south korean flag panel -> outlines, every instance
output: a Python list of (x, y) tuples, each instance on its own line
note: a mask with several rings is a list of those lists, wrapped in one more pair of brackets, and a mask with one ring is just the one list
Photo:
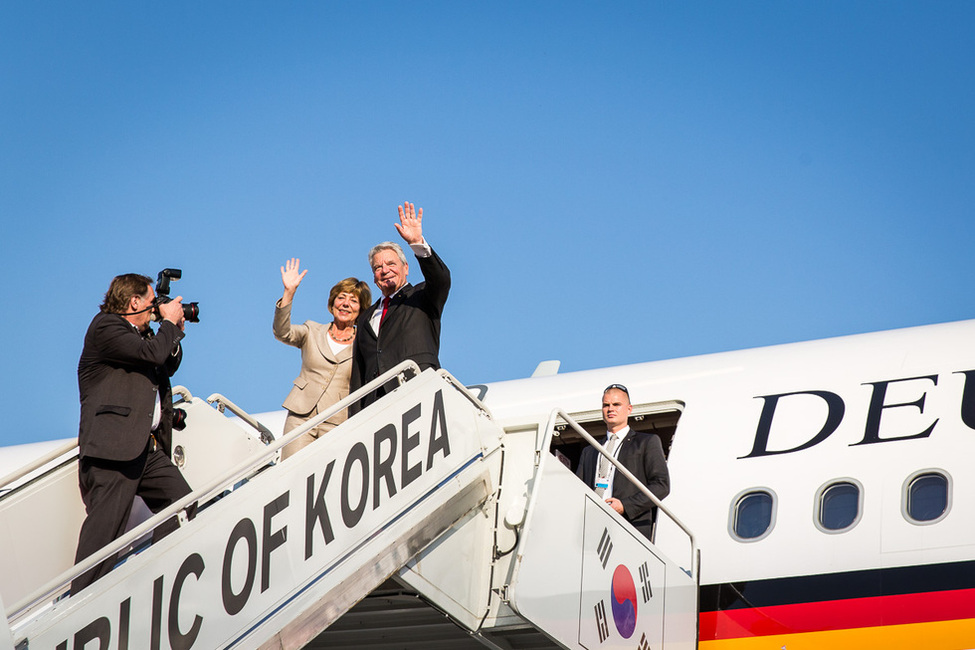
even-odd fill
[(661, 649), (663, 640), (664, 591), (666, 565), (645, 544), (650, 543), (626, 522), (609, 514), (599, 505), (594, 494), (585, 494), (585, 500), (578, 642), (586, 650), (623, 649)]

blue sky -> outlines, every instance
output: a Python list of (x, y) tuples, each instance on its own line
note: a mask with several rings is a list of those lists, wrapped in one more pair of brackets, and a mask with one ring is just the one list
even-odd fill
[(295, 300), (295, 319), (327, 320), (324, 301), (333, 282), (350, 275), (370, 279), (365, 253), (374, 242), (395, 238), (396, 205), (408, 199), (424, 207), (425, 234), (453, 271), (453, 288), (443, 320), (442, 364), (465, 383), (526, 377), (542, 359), (559, 359), (567, 371), (971, 318), (975, 188), (975, 3), (967, 2), (113, 2), (10, 2), (0, 3), (0, 283), (4, 412), (0, 446), (75, 436), (78, 416), (76, 366), (85, 330), (114, 274), (182, 268), (172, 293), (200, 302), (202, 323), (188, 325), (184, 362), (175, 380), (200, 396), (221, 392), (252, 413), (278, 408), (299, 368), (299, 354), (271, 336), (272, 306), (281, 293), (279, 266), (294, 255), (310, 270)]

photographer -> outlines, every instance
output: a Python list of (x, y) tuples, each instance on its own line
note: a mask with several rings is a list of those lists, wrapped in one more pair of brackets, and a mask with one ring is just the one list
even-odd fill
[[(167, 302), (157, 301), (150, 278), (133, 273), (114, 277), (102, 304), (87, 331), (78, 367), (81, 414), (79, 434), (79, 483), (87, 514), (81, 529), (75, 562), (81, 561), (124, 533), (135, 496), (141, 496), (150, 510), (156, 513), (192, 491), (170, 459), (173, 417), (170, 378), (181, 364), (182, 352), (179, 342), (184, 336), (184, 309), (181, 296)], [(111, 570), (116, 560), (111, 558), (72, 581), (71, 592), (75, 594)], [(153, 542), (178, 527), (175, 519), (155, 529)], [(153, 314), (161, 321), (157, 333), (149, 327)]]

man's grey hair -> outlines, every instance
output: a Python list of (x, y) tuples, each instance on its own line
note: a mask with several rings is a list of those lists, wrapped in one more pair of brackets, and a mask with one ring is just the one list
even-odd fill
[(403, 265), (407, 265), (407, 259), (403, 250), (396, 242), (386, 241), (376, 245), (369, 251), (368, 258), (370, 269), (374, 268), (373, 265), (373, 259), (378, 252), (382, 250), (391, 250), (395, 252)]

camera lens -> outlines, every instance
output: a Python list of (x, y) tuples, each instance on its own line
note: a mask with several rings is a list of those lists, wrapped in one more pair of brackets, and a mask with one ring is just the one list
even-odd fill
[(173, 408), (173, 429), (180, 431), (186, 428), (186, 419), (187, 415), (185, 410), (178, 408)]
[(198, 323), (199, 321), (199, 306), (198, 302), (190, 302), (192, 303), (182, 304), (184, 319), (189, 322)]

